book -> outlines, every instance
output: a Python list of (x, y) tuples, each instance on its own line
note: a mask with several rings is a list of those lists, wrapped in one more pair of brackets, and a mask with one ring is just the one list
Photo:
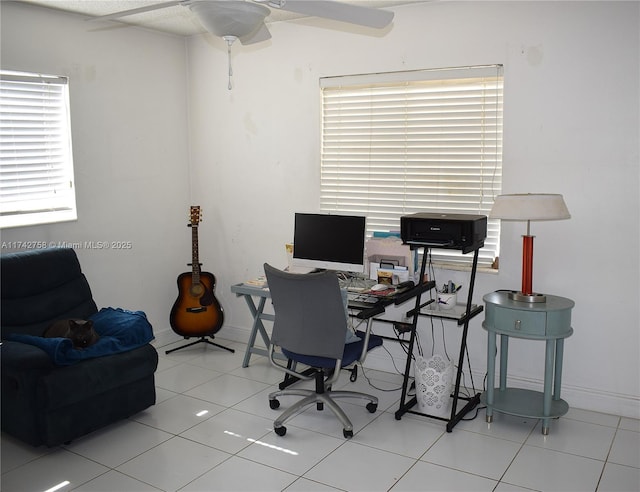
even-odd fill
[(265, 276), (260, 276), (253, 279), (252, 279), (242, 282), (246, 285), (248, 285), (256, 287), (264, 287), (267, 285), (267, 281)]

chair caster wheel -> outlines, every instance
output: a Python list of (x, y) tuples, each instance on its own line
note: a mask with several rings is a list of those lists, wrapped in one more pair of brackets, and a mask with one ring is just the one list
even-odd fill
[(275, 399), (271, 400), (269, 400), (269, 405), (271, 409), (276, 409), (280, 407), (280, 403), (279, 400)]
[(285, 435), (287, 430), (285, 426), (281, 426), (283, 427), (274, 427), (274, 429), (275, 433), (279, 436), (283, 436)]
[(343, 429), (343, 434), (345, 438), (349, 439), (353, 437), (353, 432), (354, 431), (350, 430)]
[(375, 413), (377, 409), (377, 405), (378, 404), (371, 402), (366, 405), (366, 409), (371, 413)]

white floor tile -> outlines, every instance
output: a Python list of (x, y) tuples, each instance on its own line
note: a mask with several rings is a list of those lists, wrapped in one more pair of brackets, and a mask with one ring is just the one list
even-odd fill
[(619, 465), (612, 463), (606, 463), (604, 471), (598, 487), (598, 492), (634, 492), (640, 490), (640, 469), (636, 468)]
[(138, 492), (162, 492), (161, 489), (157, 488), (116, 471), (112, 470), (74, 489), (74, 492), (96, 492), (115, 491)]
[(269, 387), (268, 384), (228, 374), (224, 374), (219, 377), (203, 383), (184, 393), (187, 395), (227, 407), (233, 406), (243, 400), (252, 396)]
[(203, 475), (186, 486), (180, 492), (198, 492), (220, 490), (227, 492), (239, 491), (250, 492), (281, 491), (296, 480), (296, 476), (267, 466), (237, 457), (233, 457)]
[(526, 444), (587, 457), (604, 461), (608, 454), (616, 432), (616, 428), (570, 419), (561, 418), (551, 421), (549, 434), (545, 436), (541, 432), (541, 422), (527, 439)]
[(303, 477), (343, 490), (355, 492), (360, 491), (372, 492), (389, 490), (411, 467), (415, 462), (415, 460), (384, 451), (372, 448), (347, 441), (308, 472)]
[(227, 409), (182, 433), (183, 437), (229, 453), (234, 454), (249, 446), (255, 441), (272, 432), (272, 421), (264, 418), (232, 409)]
[(613, 463), (630, 466), (636, 468), (640, 468), (640, 433), (635, 431), (619, 429), (616, 433), (608, 460)]
[(67, 491), (91, 480), (109, 471), (109, 469), (88, 459), (61, 448), (2, 475), (2, 492), (23, 492), (44, 491), (64, 482), (68, 482)]
[(117, 471), (160, 489), (164, 491), (175, 491), (188, 484), (231, 456), (227, 453), (178, 437), (174, 437), (149, 451), (126, 463), (117, 468)]
[(623, 416), (620, 420), (620, 428), (623, 429), (628, 430), (632, 430), (638, 432), (640, 432), (640, 420), (624, 417)]
[(0, 455), (2, 470), (3, 474), (29, 462), (30, 462), (56, 450), (44, 446), (34, 447), (24, 443), (8, 435), (3, 433), (0, 444)]
[(106, 466), (114, 468), (171, 438), (173, 435), (158, 429), (134, 421), (124, 420), (83, 437), (71, 443), (66, 449), (86, 457)]
[[(318, 411), (315, 405), (311, 405), (303, 412), (292, 418), (285, 423), (286, 427), (292, 429), (287, 432), (295, 432), (294, 427), (311, 430), (338, 438), (344, 438), (343, 430), (343, 426), (332, 411), (326, 407), (322, 411)], [(354, 436), (363, 428), (379, 416), (379, 412), (371, 413), (363, 406), (346, 403), (344, 400), (337, 402), (352, 423)], [(283, 411), (288, 406), (283, 404), (279, 411)]]
[(229, 374), (265, 383), (271, 386), (277, 385), (283, 378), (284, 373), (270, 364), (266, 358), (262, 358), (252, 363), (248, 368), (240, 367), (229, 372)]
[[(210, 370), (214, 370), (218, 372), (228, 372), (241, 367), (243, 354), (238, 350), (239, 346), (238, 344), (231, 343), (226, 340), (219, 340), (216, 338), (214, 342), (224, 346), (235, 350), (235, 354), (221, 348), (212, 346), (206, 346), (202, 344), (183, 349), (186, 352), (190, 352), (193, 357), (188, 358), (188, 363), (192, 365), (196, 365)], [(172, 352), (168, 357), (172, 356)]]
[(176, 396), (180, 393), (178, 393), (161, 388), (160, 388), (156, 386), (156, 405), (175, 396)]
[(270, 386), (263, 390), (241, 401), (233, 406), (232, 408), (245, 412), (273, 420), (278, 414), (280, 410), (272, 410), (269, 406), (268, 394), (276, 390), (278, 386), (274, 386)]
[(580, 409), (570, 407), (568, 413), (562, 418), (577, 420), (590, 423), (612, 427), (617, 427), (620, 420), (620, 417), (612, 415)]
[(186, 391), (223, 374), (217, 371), (211, 370), (185, 363), (174, 366), (162, 371), (156, 373), (155, 378), (156, 386), (175, 392), (181, 393)]
[(414, 418), (408, 414), (399, 421), (395, 420), (394, 414), (385, 412), (360, 431), (357, 436), (357, 443), (366, 445), (416, 459), (423, 455), (445, 432), (445, 427), (442, 422), (420, 417)]
[(390, 492), (414, 492), (418, 491), (431, 492), (443, 492), (447, 491), (454, 492), (475, 492), (492, 491), (496, 485), (496, 481), (429, 463), (423, 462), (417, 462), (393, 487)]
[(164, 357), (159, 353), (158, 361), (158, 365), (156, 370), (156, 374), (157, 374), (170, 368), (182, 364), (179, 360), (168, 358), (170, 357)]
[(529, 489), (515, 485), (504, 482), (500, 482), (496, 487), (493, 492), (533, 492)]
[(604, 463), (593, 459), (559, 452), (534, 446), (525, 445), (519, 453), (503, 477), (504, 482), (535, 490), (553, 492), (574, 492), (595, 491)]
[(133, 420), (173, 434), (178, 434), (200, 423), (225, 409), (224, 407), (208, 402), (187, 396), (183, 395), (178, 395), (147, 409), (140, 413), (132, 417)]
[[(521, 443), (525, 442), (532, 432), (538, 421), (537, 419), (533, 419), (513, 416), (496, 412), (493, 415), (493, 422), (489, 423), (486, 422), (486, 415), (484, 410), (480, 410), (477, 415), (473, 420), (463, 420), (458, 423), (454, 431), (455, 432), (459, 429), (478, 433), (493, 437)], [(474, 414), (472, 413), (465, 418), (469, 418)]]
[(455, 428), (452, 433), (446, 433), (422, 456), (421, 460), (496, 480), (500, 479), (520, 449), (521, 445), (515, 442), (507, 441)]
[(324, 484), (309, 480), (305, 478), (300, 478), (284, 490), (284, 492), (343, 492), (338, 489)]
[(329, 454), (344, 443), (344, 439), (340, 439), (315, 433), (304, 429), (298, 429), (282, 437), (278, 436), (272, 431), (267, 434), (250, 446), (243, 449), (238, 456), (270, 466), (296, 475), (301, 476)]

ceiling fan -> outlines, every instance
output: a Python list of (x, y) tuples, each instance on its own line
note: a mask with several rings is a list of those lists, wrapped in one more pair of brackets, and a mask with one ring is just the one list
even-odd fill
[(330, 0), (173, 0), (91, 18), (92, 21), (116, 20), (128, 16), (180, 5), (189, 8), (207, 31), (224, 39), (229, 43), (239, 40), (244, 46), (270, 39), (271, 35), (264, 22), (265, 18), (271, 13), (272, 8), (309, 16), (315, 16), (362, 26), (380, 29), (389, 25), (395, 16), (392, 12), (376, 8)]
[(271, 35), (263, 20), (271, 13), (270, 8), (282, 10), (304, 15), (320, 17), (367, 27), (380, 29), (389, 25), (394, 17), (393, 12), (370, 7), (329, 0), (173, 0), (106, 15), (94, 17), (88, 20), (95, 21), (115, 20), (128, 16), (179, 5), (189, 8), (195, 15), (206, 30), (216, 36), (223, 38), (227, 44), (229, 64), (229, 80), (228, 89), (232, 88), (231, 46), (237, 40), (246, 45), (268, 40)]

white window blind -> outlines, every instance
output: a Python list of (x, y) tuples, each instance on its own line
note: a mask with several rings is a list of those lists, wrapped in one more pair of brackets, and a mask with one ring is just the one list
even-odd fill
[[(488, 215), (495, 197), (501, 190), (502, 146), (503, 80), (501, 66), (489, 66), (324, 78), (320, 80), (322, 105), (321, 210), (328, 212), (366, 214), (368, 234), (374, 231), (399, 231), (400, 216), (420, 212), (462, 213)], [(499, 220), (489, 220), (485, 246), (479, 253), (479, 266), (490, 266), (499, 252)], [(472, 257), (453, 250), (433, 250), (433, 261), (449, 263), (470, 263)]]
[(69, 110), (68, 81), (65, 77), (2, 71), (0, 75), (0, 227), (11, 227), (77, 219), (76, 211)]

